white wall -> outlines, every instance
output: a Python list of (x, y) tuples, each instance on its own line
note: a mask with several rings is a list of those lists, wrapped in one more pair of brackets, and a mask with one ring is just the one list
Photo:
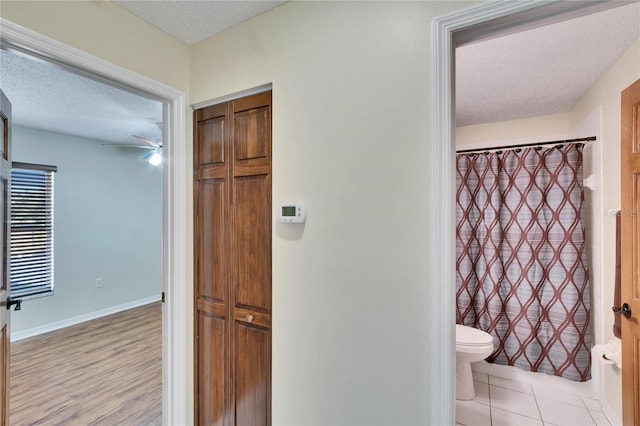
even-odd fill
[(308, 219), (302, 230), (294, 231), (291, 225), (274, 224), (273, 243), (273, 423), (279, 425), (339, 425), (426, 424), (431, 401), (427, 391), (430, 373), (428, 365), (430, 351), (437, 350), (437, 343), (428, 335), (425, 308), (431, 287), (442, 283), (428, 283), (429, 258), (428, 177), (427, 163), (431, 128), (430, 69), (431, 18), (467, 4), (445, 2), (291, 2), (191, 47), (191, 101), (204, 101), (266, 83), (273, 82), (273, 203), (299, 200), (308, 203)]
[[(600, 215), (601, 214), (603, 230), (602, 235), (602, 250), (604, 254), (602, 263), (603, 283), (603, 315), (602, 319), (604, 332), (603, 341), (608, 341), (613, 335), (612, 331), (613, 319), (610, 309), (613, 303), (615, 268), (615, 217), (608, 216), (608, 209), (620, 209), (620, 130), (621, 116), (620, 112), (621, 92), (640, 77), (640, 38), (628, 50), (600, 79), (574, 108), (570, 114), (570, 127), (577, 126), (596, 111), (601, 111), (602, 157), (602, 176), (601, 187), (604, 188)], [(621, 382), (620, 371), (610, 366), (605, 367), (603, 396), (621, 419)]]
[[(55, 284), (54, 295), (25, 301), (21, 311), (13, 311), (11, 322), (12, 333), (17, 333), (135, 301), (160, 295), (162, 288), (162, 169), (150, 165), (142, 159), (143, 151), (104, 146), (98, 141), (14, 126), (13, 131), (13, 161), (57, 165), (54, 194), (54, 252)], [(103, 288), (96, 288), (96, 278), (103, 278)]]

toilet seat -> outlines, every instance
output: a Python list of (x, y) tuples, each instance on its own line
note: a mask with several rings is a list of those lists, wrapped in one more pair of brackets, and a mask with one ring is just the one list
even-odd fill
[(456, 324), (456, 347), (480, 347), (493, 346), (493, 337), (487, 333), (481, 330), (458, 324)]

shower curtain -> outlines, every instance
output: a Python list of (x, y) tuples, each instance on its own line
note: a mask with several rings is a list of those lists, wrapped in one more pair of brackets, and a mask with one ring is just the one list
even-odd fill
[(456, 253), (456, 275), (457, 323), (482, 329), (493, 336), (495, 349), (487, 361), (559, 376), (576, 381), (590, 380), (590, 294), (585, 248), (585, 233), (583, 224), (582, 145), (572, 144), (545, 149), (539, 147), (481, 154), (461, 154), (457, 156)]

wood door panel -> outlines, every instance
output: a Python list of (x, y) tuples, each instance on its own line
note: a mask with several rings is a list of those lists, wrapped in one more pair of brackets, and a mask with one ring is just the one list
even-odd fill
[(632, 119), (631, 117), (632, 123), (631, 128), (633, 133), (632, 136), (632, 147), (633, 153), (640, 153), (640, 104), (637, 103), (632, 106)]
[[(640, 340), (637, 336), (633, 336), (632, 353), (633, 359), (637, 360), (630, 367), (632, 368), (632, 372), (631, 377), (633, 378), (632, 385), (632, 390), (631, 395), (640, 395), (640, 363), (638, 360), (640, 360)], [(636, 399), (633, 403), (633, 416), (635, 420), (640, 419), (640, 402)], [(638, 425), (637, 421), (634, 425), (634, 426)], [(623, 395), (623, 397), (627, 397), (627, 395)]]
[[(3, 371), (9, 371), (9, 359), (7, 355), (10, 352), (9, 347), (10, 343), (8, 335), (8, 324), (5, 324), (0, 330), (0, 369)], [(0, 401), (9, 401), (9, 376), (3, 374), (0, 378)], [(8, 402), (3, 403), (5, 404), (0, 404), (0, 419), (8, 419), (9, 415), (7, 410), (9, 409)], [(0, 424), (7, 424), (7, 423), (0, 421)], [(0, 309), (4, 309), (4, 307), (0, 307)]]
[(266, 328), (271, 328), (271, 316), (269, 313), (265, 313), (257, 312), (254, 310), (239, 308), (234, 308), (234, 319), (238, 322), (242, 322)]
[(234, 250), (233, 254), (234, 264), (234, 276), (235, 306), (247, 307), (264, 312), (271, 312), (271, 208), (261, 208), (257, 206), (271, 206), (271, 184), (270, 175), (256, 175), (258, 176), (238, 177), (234, 178), (234, 225), (233, 234)]
[(9, 149), (8, 144), (9, 146), (9, 128), (8, 117), (4, 116), (5, 115), (0, 115), (0, 137), (2, 137), (2, 141), (0, 144), (0, 154), (6, 161)]
[(196, 331), (194, 364), (195, 370), (195, 423), (199, 425), (269, 425), (271, 421), (271, 156), (271, 96), (269, 92), (200, 109), (194, 112), (194, 261), (195, 325)]
[(198, 287), (198, 296), (207, 298), (222, 302), (227, 300), (227, 292), (225, 282), (225, 241), (226, 219), (224, 215), (226, 195), (224, 180), (203, 180), (197, 182), (197, 191), (199, 195), (196, 208), (197, 220), (196, 218), (197, 228), (196, 237), (198, 241), (199, 256), (196, 257), (196, 272)]
[(630, 304), (631, 314), (629, 318), (621, 318), (622, 350), (622, 389), (623, 425), (628, 426), (640, 424), (640, 256), (640, 90), (640, 80), (638, 80), (622, 92), (621, 105), (621, 221), (621, 302)]
[(213, 166), (223, 166), (225, 162), (225, 116), (208, 119), (198, 123), (198, 155), (200, 167)]
[(270, 420), (270, 371), (271, 362), (270, 351), (270, 335), (269, 330), (236, 322), (235, 337), (236, 341), (235, 360), (235, 401), (236, 425), (247, 426), (270, 425)]
[[(639, 310), (635, 312), (640, 312), (640, 241), (636, 238), (632, 238), (631, 243), (631, 251), (633, 258), (633, 267), (631, 270), (631, 276), (629, 282), (631, 289), (631, 311), (634, 312), (634, 308)], [(632, 195), (632, 200), (631, 223), (632, 235), (640, 237), (640, 167), (637, 167), (638, 173), (633, 173)]]
[(196, 122), (205, 121), (213, 118), (222, 117), (228, 116), (229, 106), (225, 103), (215, 105), (206, 107), (194, 111), (195, 120)]
[[(10, 254), (10, 219), (11, 215), (10, 210), (10, 181), (6, 178), (0, 175), (0, 196), (2, 199), (0, 206), (0, 259), (3, 266), (0, 275), (0, 292), (3, 292), (4, 297), (8, 297), (10, 290), (10, 261), (8, 257)], [(0, 315), (1, 320), (0, 324), (4, 324), (4, 311)]]
[(226, 360), (226, 344), (227, 338), (226, 333), (227, 327), (225, 318), (216, 317), (207, 313), (199, 312), (198, 329), (197, 358), (198, 372), (196, 376), (197, 382), (197, 391), (200, 396), (198, 400), (199, 405), (197, 410), (198, 416), (198, 424), (223, 426), (225, 414), (228, 410), (225, 396), (228, 390), (226, 383), (226, 374), (220, 374), (228, 370)]
[(0, 119), (2, 123), (0, 147), (3, 151), (0, 161), (0, 233), (0, 242), (2, 249), (0, 256), (0, 277), (2, 281), (0, 288), (0, 406), (0, 426), (9, 425), (9, 411), (10, 365), (9, 361), (10, 353), (10, 325), (11, 311), (6, 309), (10, 292), (10, 208), (11, 202), (10, 189), (12, 149), (11, 141), (12, 109), (11, 104), (5, 94), (0, 89)]
[[(194, 130), (194, 168), (197, 173), (212, 167), (224, 169), (227, 161), (227, 136), (228, 106), (224, 105), (216, 105), (195, 111)], [(206, 176), (209, 177), (221, 177), (219, 176)]]
[(238, 177), (260, 175), (265, 175), (269, 174), (271, 169), (269, 165), (251, 164), (247, 163), (243, 164), (236, 164), (233, 171), (234, 177)]
[(264, 106), (268, 106), (271, 107), (272, 93), (271, 91), (268, 91), (253, 95), (242, 98), (236, 99), (232, 101), (231, 110), (234, 113), (236, 113)]
[(263, 163), (268, 163), (268, 157), (270, 146), (270, 129), (269, 106), (264, 106), (246, 111), (235, 113), (234, 118), (234, 127), (235, 157), (236, 161), (261, 159)]
[(197, 311), (202, 311), (211, 315), (216, 316), (223, 318), (228, 318), (228, 306), (223, 303), (212, 302), (202, 298), (199, 298), (197, 305)]

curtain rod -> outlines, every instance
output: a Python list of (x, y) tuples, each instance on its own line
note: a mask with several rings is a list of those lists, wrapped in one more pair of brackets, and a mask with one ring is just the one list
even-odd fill
[(466, 153), (486, 152), (494, 150), (501, 150), (517, 148), (533, 147), (549, 145), (566, 144), (594, 141), (597, 139), (594, 135), (590, 137), (562, 140), (551, 141), (534, 143), (530, 143), (515, 145), (504, 146), (500, 146), (485, 148), (481, 148), (461, 150), (456, 151), (457, 154)]

